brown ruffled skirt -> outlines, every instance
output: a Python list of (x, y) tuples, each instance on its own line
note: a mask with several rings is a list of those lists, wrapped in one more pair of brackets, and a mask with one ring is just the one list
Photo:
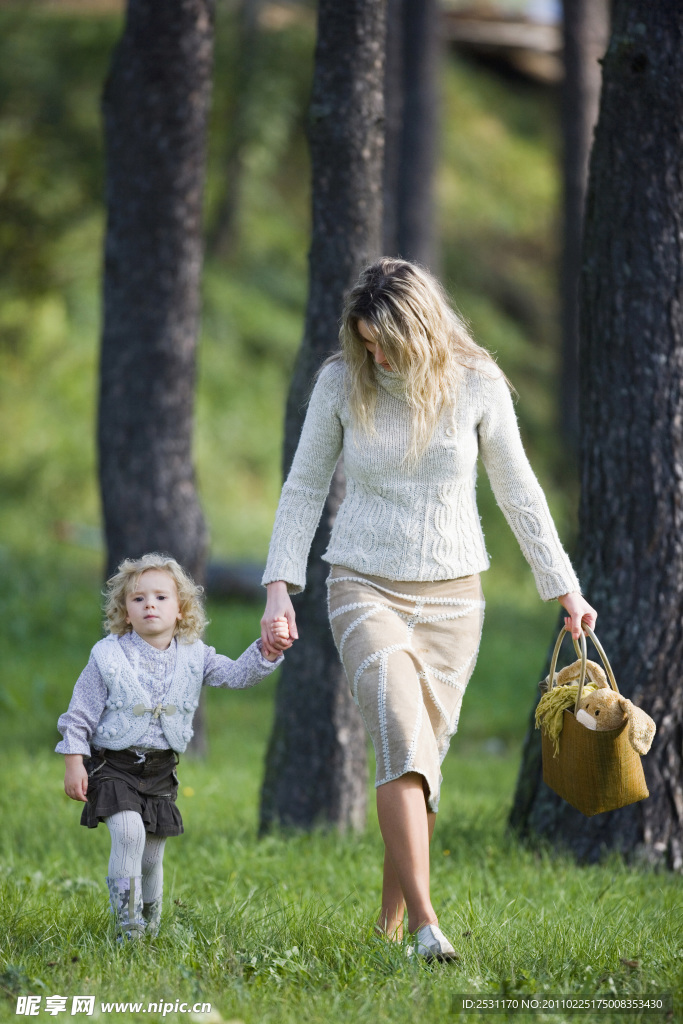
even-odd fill
[(478, 575), (437, 582), (395, 582), (334, 565), (328, 579), (330, 624), (355, 699), (373, 743), (376, 757), (376, 787), (411, 772), (421, 774), (427, 783), (429, 809), (437, 812), (442, 778), (440, 768), (458, 724), (463, 695), (476, 663), (484, 615), (484, 600)]
[(81, 825), (94, 829), (106, 818), (120, 811), (131, 810), (140, 813), (146, 831), (161, 837), (176, 836), (184, 832), (181, 814), (175, 803), (179, 786), (175, 768), (180, 758), (173, 750), (158, 750), (146, 752), (144, 761), (135, 750), (93, 750), (91, 757), (83, 759), (88, 775), (87, 802), (81, 815)]

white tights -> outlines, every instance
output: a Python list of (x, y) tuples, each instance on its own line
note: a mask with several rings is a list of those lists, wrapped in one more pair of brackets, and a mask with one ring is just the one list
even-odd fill
[(122, 878), (142, 875), (142, 897), (145, 904), (154, 901), (162, 895), (163, 885), (163, 857), (166, 837), (159, 837), (151, 833), (146, 833), (141, 815), (137, 811), (125, 810), (104, 819), (110, 833), (112, 846), (109, 862), (109, 878)]

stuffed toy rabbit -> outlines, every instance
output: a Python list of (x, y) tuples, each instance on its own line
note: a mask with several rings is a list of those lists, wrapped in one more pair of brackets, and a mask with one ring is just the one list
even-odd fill
[(597, 731), (616, 730), (628, 719), (628, 739), (634, 750), (641, 755), (648, 754), (656, 729), (654, 720), (621, 694), (609, 688), (600, 688), (583, 694), (576, 713), (576, 720), (588, 728)]

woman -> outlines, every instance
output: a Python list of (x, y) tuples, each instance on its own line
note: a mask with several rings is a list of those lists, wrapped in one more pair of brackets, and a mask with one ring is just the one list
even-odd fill
[(406, 261), (384, 258), (365, 269), (346, 302), (340, 334), (342, 352), (325, 363), (314, 387), (296, 455), (279, 504), (264, 578), (269, 593), (261, 627), (265, 644), (282, 648), (287, 643), (273, 633), (274, 620), (286, 616), (293, 639), (297, 634), (290, 594), (303, 590), (308, 554), (339, 454), (344, 453), (346, 496), (337, 515), (325, 559), (333, 565), (328, 582), (331, 627), (351, 686), (376, 750), (378, 819), (385, 846), (382, 907), (377, 927), (389, 938), (401, 939), (405, 907), (416, 951), (427, 959), (452, 960), (458, 956), (440, 929), (429, 895), (429, 844), (438, 807), (442, 761), (457, 725), (462, 697), (476, 661), (484, 607), (478, 574), (489, 566), (475, 500), (476, 462), (481, 454), (497, 500), (517, 538), (544, 600), (558, 599), (567, 612), (566, 624), (578, 638), (582, 621), (593, 627), (597, 615), (580, 594), (578, 581), (560, 543), (543, 494), (524, 453), (506, 379), (490, 355), (473, 341), (436, 280), (421, 268)]

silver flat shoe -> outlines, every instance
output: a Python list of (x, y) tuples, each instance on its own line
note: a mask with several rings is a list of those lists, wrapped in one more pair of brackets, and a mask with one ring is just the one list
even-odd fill
[(414, 943), (408, 948), (409, 955), (415, 954), (422, 957), (427, 963), (435, 961), (445, 963), (459, 962), (460, 957), (437, 924), (429, 924), (420, 928), (416, 933)]

